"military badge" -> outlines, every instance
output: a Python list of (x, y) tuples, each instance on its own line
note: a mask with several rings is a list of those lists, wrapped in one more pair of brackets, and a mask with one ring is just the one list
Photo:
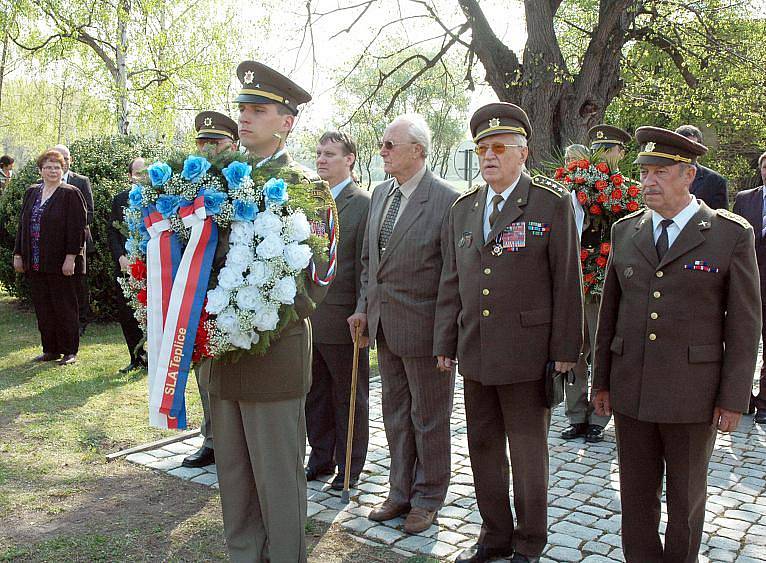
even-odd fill
[(600, 130), (596, 132), (596, 138), (599, 139), (603, 139), (604, 137), (605, 136), (603, 131)]
[(493, 118), (489, 120), (489, 126), (492, 127), (499, 127), (500, 125), (500, 119), (498, 118)]
[(646, 152), (653, 152), (656, 146), (654, 142), (650, 141), (645, 145), (644, 150)]
[(498, 236), (496, 241), (501, 247), (501, 249), (507, 252), (517, 252), (526, 246), (526, 222), (519, 222), (513, 223), (505, 228)]
[(688, 270), (708, 272), (709, 273), (719, 273), (719, 268), (710, 265), (707, 261), (700, 260), (696, 260), (691, 264), (685, 264), (684, 269)]
[(207, 127), (213, 126), (212, 125), (212, 118), (208, 117), (207, 116), (204, 120), (204, 126)]
[(252, 83), (254, 79), (254, 72), (252, 71), (246, 71), (243, 76), (243, 80), (245, 84), (252, 84)]
[(503, 247), (499, 244), (494, 244), (491, 252), (493, 256), (498, 256), (502, 255), (503, 251)]
[(629, 267), (626, 267), (623, 273), (624, 273), (625, 278), (630, 278), (633, 276), (634, 272), (632, 266), (627, 266)]
[(458, 244), (459, 244), (460, 247), (470, 247), (472, 243), (472, 233), (470, 232), (463, 232)]

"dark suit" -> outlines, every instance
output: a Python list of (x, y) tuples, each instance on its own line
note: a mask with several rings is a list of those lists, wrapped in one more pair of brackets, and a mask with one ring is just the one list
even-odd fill
[[(340, 192), (336, 201), (339, 216), (340, 232), (337, 275), (324, 300), (311, 316), (313, 332), (312, 386), (306, 400), (306, 418), (308, 439), (312, 449), (307, 466), (318, 469), (333, 469), (337, 462), (339, 475), (345, 471), (345, 464), (351, 379), (354, 347), (346, 320), (354, 311), (359, 292), (362, 266), (361, 253), (369, 209), (370, 194), (360, 189), (353, 181)], [(360, 349), (359, 358), (351, 471), (351, 475), (358, 477), (365, 463), (369, 434), (369, 349)]]
[[(763, 234), (764, 185), (757, 188), (742, 191), (736, 194), (733, 211), (747, 219), (752, 226), (754, 231), (756, 254), (760, 277), (762, 319), (766, 319), (766, 277), (766, 239)], [(764, 361), (761, 370), (758, 395), (751, 395), (751, 405), (759, 410), (766, 409), (766, 361)], [(766, 344), (766, 323), (762, 323), (762, 339)], [(766, 346), (765, 344), (763, 359), (766, 360)]]
[[(118, 278), (123, 275), (119, 262), (120, 257), (126, 254), (125, 247), (126, 238), (123, 234), (115, 225), (124, 223), (124, 210), (128, 205), (128, 196), (129, 190), (125, 190), (115, 195), (112, 201), (111, 211), (109, 219), (108, 234), (110, 250), (115, 264), (115, 274)], [(127, 346), (129, 350), (131, 363), (136, 363), (137, 359), (135, 350), (144, 335), (133, 313), (132, 309), (128, 306), (121, 289), (118, 285), (118, 290), (116, 294), (116, 302), (118, 317)]]
[[(484, 547), (518, 551), (530, 556), (541, 555), (547, 542), (548, 431), (551, 413), (545, 402), (543, 378), (548, 360), (576, 362), (582, 343), (582, 290), (580, 281), (579, 240), (568, 192), (551, 181), (522, 174), (485, 241), (483, 224), (488, 187), (484, 186), (461, 197), (452, 208), (449, 220), (448, 248), (440, 281), (433, 354), (457, 359), (464, 382), (468, 443), (479, 509), (483, 522), (479, 541)], [(516, 252), (495, 243), (497, 237), (510, 232), (521, 233), (522, 244)], [(509, 468), (505, 443), (509, 443), (517, 526), (514, 522), (509, 497)]]
[(698, 199), (704, 201), (711, 209), (728, 209), (728, 195), (727, 180), (715, 171), (699, 164), (696, 164), (697, 170), (694, 180), (690, 188), (690, 192)]
[[(94, 203), (90, 179), (86, 176), (78, 174), (70, 170), (67, 175), (65, 182), (77, 188), (82, 195), (86, 208), (85, 245), (86, 254), (90, 254), (94, 253), (96, 249), (92, 236), (92, 228), (94, 212)], [(82, 328), (88, 323), (90, 314), (87, 266), (81, 273), (77, 273), (76, 276), (78, 282), (79, 322)]]
[(382, 406), (385, 429), (391, 455), (389, 500), (400, 506), (410, 505), (434, 512), (443, 504), (450, 478), (450, 417), (455, 374), (445, 375), (438, 371), (433, 353), (433, 333), (438, 287), (446, 241), (441, 235), (445, 232), (449, 210), (459, 193), (427, 169), (395, 224), (384, 255), (380, 256), (378, 244), (386, 201), (395, 180), (390, 180), (378, 185), (373, 191), (362, 253), (361, 291), (356, 311), (367, 314), (370, 340), (376, 342), (382, 383)]
[[(612, 252), (607, 270), (597, 331), (593, 389), (608, 390), (614, 412), (620, 471), (623, 549), (627, 562), (652, 563), (666, 561), (689, 563), (697, 560), (705, 514), (707, 468), (715, 438), (714, 407), (741, 412), (747, 409), (760, 333), (761, 311), (752, 305), (761, 300), (752, 229), (743, 218), (724, 210), (713, 211), (704, 202), (659, 261), (656, 253), (651, 210), (637, 212), (615, 223), (612, 229)], [(665, 472), (669, 518), (663, 548), (658, 531), (663, 476)]]

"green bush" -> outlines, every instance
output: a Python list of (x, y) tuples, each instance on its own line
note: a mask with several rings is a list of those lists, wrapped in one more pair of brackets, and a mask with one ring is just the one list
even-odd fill
[[(126, 169), (133, 158), (143, 156), (149, 163), (170, 153), (170, 149), (157, 143), (134, 136), (94, 137), (77, 141), (70, 146), (73, 161), (72, 170), (90, 178), (94, 197), (94, 223), (91, 229), (97, 251), (88, 255), (88, 271), (92, 314), (95, 320), (110, 320), (115, 318), (114, 299), (119, 289), (115, 280), (115, 268), (109, 247), (107, 230), (113, 196), (130, 186)], [(12, 295), (28, 300), (28, 288), (23, 276), (16, 274), (12, 266), (12, 255), (23, 195), (29, 185), (39, 180), (39, 172), (34, 160), (30, 160), (18, 173), (11, 184), (0, 196), (0, 282)]]

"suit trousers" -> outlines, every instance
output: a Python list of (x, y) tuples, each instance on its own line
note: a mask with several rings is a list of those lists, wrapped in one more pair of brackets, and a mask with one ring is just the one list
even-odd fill
[(226, 541), (231, 561), (238, 562), (300, 563), (306, 561), (305, 527), (307, 507), (307, 496), (304, 464), (306, 433), (304, 412), (305, 397), (280, 401), (264, 402), (223, 400), (212, 394), (210, 400), (213, 424), (216, 430), (216, 466), (218, 475)]
[[(306, 414), (308, 441), (311, 447), (308, 464), (309, 468), (334, 470), (337, 462), (338, 474), (344, 474), (351, 390), (351, 381), (354, 348), (353, 344), (325, 344), (315, 343), (313, 347), (312, 364), (312, 387), (306, 399)], [(369, 438), (369, 348), (362, 348), (359, 353), (354, 425), (351, 462), (351, 475), (359, 477), (365, 463)]]
[(762, 298), (761, 302), (763, 319), (762, 328), (762, 365), (759, 380), (759, 390), (757, 394), (752, 393), (750, 403), (750, 408), (756, 408), (759, 410), (766, 410), (766, 288), (762, 283), (761, 292)]
[[(487, 386), (469, 379), (464, 379), (464, 391), (468, 444), (478, 507), (483, 520), (479, 543), (487, 547), (512, 550), (528, 556), (541, 556), (547, 542), (547, 496), (549, 467), (548, 436), (551, 412), (546, 406), (543, 380), (503, 385)], [(509, 492), (509, 461), (506, 452), (506, 442), (509, 446), (513, 483), (513, 501), (516, 517), (515, 527)]]
[(565, 385), (566, 415), (570, 424), (586, 423), (605, 427), (610, 420), (611, 416), (599, 416), (594, 412), (594, 408), (589, 398), (589, 378), (590, 372), (589, 367), (592, 363), (592, 355), (598, 319), (598, 314), (600, 302), (584, 303), (584, 317), (585, 327), (583, 347), (578, 361), (574, 369), (575, 380), (572, 385)]
[(210, 378), (211, 360), (207, 359), (194, 368), (195, 375), (198, 387), (203, 413), (203, 421), (200, 428), (200, 432), (204, 439), (203, 443), (203, 447), (214, 449), (213, 440), (213, 432), (210, 408), (209, 388), (210, 382)]
[(78, 273), (73, 277), (77, 278), (78, 285), (77, 289), (78, 295), (78, 317), (80, 326), (84, 326), (87, 325), (90, 319), (89, 285), (87, 273)]
[(117, 310), (118, 320), (121, 327), (126, 344), (129, 351), (131, 363), (137, 362), (136, 348), (143, 337), (143, 333), (134, 315), (133, 311), (127, 303), (120, 287), (118, 287), (115, 302)]
[[(698, 556), (704, 523), (707, 488), (707, 470), (715, 440), (716, 430), (711, 423), (682, 424), (678, 423), (653, 423), (638, 420), (615, 412), (615, 422), (620, 478), (620, 490), (622, 509), (622, 539), (624, 555), (627, 563), (696, 563)], [(665, 535), (664, 549), (659, 534), (661, 507), (662, 483), (665, 473), (668, 518)]]
[(77, 354), (79, 346), (78, 299), (78, 281), (75, 276), (65, 276), (59, 273), (54, 274), (30, 272), (26, 275), (29, 282), (31, 296), (36, 315), (44, 353), (59, 354)]
[(411, 505), (431, 511), (437, 511), (444, 503), (451, 473), (450, 418), (453, 404), (454, 372), (447, 374), (438, 371), (435, 357), (399, 357), (388, 348), (383, 330), (380, 326), (377, 333), (378, 358), (382, 387), (382, 410), (385, 430), (391, 458), (389, 479), (390, 485), (389, 500), (398, 505)]

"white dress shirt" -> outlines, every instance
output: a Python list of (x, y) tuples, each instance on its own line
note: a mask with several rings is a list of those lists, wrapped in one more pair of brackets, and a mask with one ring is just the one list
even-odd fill
[(672, 219), (673, 223), (667, 227), (668, 239), (668, 248), (670, 248), (680, 233), (692, 217), (696, 214), (700, 207), (699, 203), (695, 197), (690, 195), (690, 201), (688, 205), (673, 218), (666, 218), (662, 216), (656, 211), (652, 211), (653, 233), (654, 242), (656, 243), (662, 231), (660, 222), (665, 219)]
[(353, 179), (349, 176), (344, 180), (331, 188), (330, 190), (334, 200), (338, 200), (337, 199), (342, 191)]
[(487, 194), (485, 203), (483, 228), (484, 240), (486, 241), (491, 229), (490, 225), (489, 218), (494, 206), (492, 201), (495, 195), (501, 195), (503, 199), (503, 201), (499, 203), (498, 208), (501, 212), (507, 200), (519, 182), (521, 175), (520, 176), (507, 188), (502, 193), (498, 194), (489, 186), (487, 188)]

